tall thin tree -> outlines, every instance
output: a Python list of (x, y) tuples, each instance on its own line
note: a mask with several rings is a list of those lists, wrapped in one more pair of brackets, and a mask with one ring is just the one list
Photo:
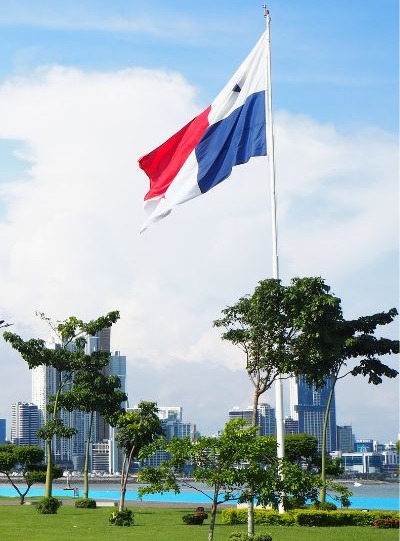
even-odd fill
[(13, 348), (18, 351), (23, 359), (27, 362), (29, 370), (43, 365), (56, 369), (57, 380), (55, 392), (51, 402), (49, 411), (43, 427), (38, 430), (38, 435), (45, 441), (47, 466), (45, 490), (45, 497), (52, 497), (52, 478), (53, 460), (52, 443), (54, 437), (68, 438), (73, 436), (75, 429), (65, 426), (60, 416), (60, 394), (73, 383), (75, 373), (87, 363), (91, 357), (95, 358), (99, 356), (99, 352), (94, 352), (90, 355), (86, 355), (85, 348), (88, 336), (94, 336), (101, 330), (109, 327), (119, 319), (119, 311), (114, 311), (86, 323), (73, 316), (61, 322), (54, 322), (43, 313), (37, 313), (53, 330), (59, 343), (59, 347), (53, 348), (47, 347), (45, 340), (33, 338), (26, 341), (16, 334), (6, 331), (3, 335), (5, 340), (10, 343)]

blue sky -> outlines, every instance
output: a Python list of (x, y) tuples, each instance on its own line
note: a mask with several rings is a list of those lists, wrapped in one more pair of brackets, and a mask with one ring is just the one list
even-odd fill
[[(95, 2), (48, 2), (8, 1), (3, 0), (0, 17), (1, 35), (0, 72), (3, 81), (11, 75), (22, 75), (42, 65), (58, 64), (79, 67), (85, 70), (116, 70), (137, 65), (180, 72), (198, 89), (200, 101), (209, 102), (237, 65), (238, 59), (244, 58), (265, 24), (259, 2), (203, 2), (190, 6), (178, 1), (168, 2)], [(312, 0), (305, 0), (300, 6), (290, 1), (271, 2), (273, 51), (274, 102), (276, 109), (289, 108), (292, 112), (311, 113), (320, 120), (330, 122), (334, 113), (336, 122), (346, 125), (370, 123), (391, 130), (397, 130), (398, 48), (398, 1), (384, 0), (378, 11), (373, 3), (359, 0), (317, 3)]]
[[(0, 0), (0, 242), (1, 281), (0, 314), (15, 323), (15, 331), (29, 335), (48, 332), (35, 319), (34, 310), (43, 310), (56, 319), (75, 315), (91, 318), (111, 309), (121, 309), (121, 321), (113, 332), (114, 346), (128, 356), (130, 402), (154, 398), (161, 405), (183, 405), (185, 419), (195, 421), (206, 434), (221, 428), (228, 408), (251, 403), (251, 390), (243, 372), (241, 354), (220, 343), (212, 324), (223, 308), (254, 288), (258, 280), (270, 276), (269, 202), (267, 170), (261, 158), (237, 169), (228, 183), (200, 201), (189, 202), (144, 235), (137, 234), (143, 220), (142, 201), (148, 183), (135, 161), (160, 143), (211, 102), (248, 53), (265, 27), (260, 2), (104, 1), (64, 2)], [(299, 275), (322, 275), (341, 299), (348, 318), (398, 306), (398, 1), (384, 0), (379, 4), (359, 0), (330, 2), (271, 0), (273, 97), (276, 139), (279, 241), (282, 280)], [(338, 423), (352, 424), (358, 437), (397, 438), (398, 382), (371, 389), (364, 381), (343, 382), (337, 396)], [(30, 399), (30, 374), (4, 343), (0, 345), (6, 373), (0, 416), (8, 417), (11, 401)], [(194, 390), (188, 383), (194, 376), (199, 382)], [(386, 331), (395, 337), (397, 325)], [(8, 383), (17, 376), (19, 386)], [(273, 392), (265, 401), (274, 403)]]

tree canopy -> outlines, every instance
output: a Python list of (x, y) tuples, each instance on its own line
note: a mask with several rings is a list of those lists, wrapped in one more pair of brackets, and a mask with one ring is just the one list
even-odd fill
[(51, 410), (42, 428), (38, 429), (38, 435), (45, 441), (47, 466), (45, 493), (45, 497), (51, 497), (52, 489), (52, 472), (53, 468), (52, 447), (52, 441), (55, 436), (66, 438), (72, 437), (75, 432), (73, 428), (65, 426), (59, 415), (61, 407), (59, 401), (61, 393), (73, 383), (74, 377), (78, 371), (96, 367), (101, 368), (108, 359), (109, 352), (95, 351), (88, 355), (84, 352), (88, 336), (94, 336), (100, 331), (109, 327), (119, 319), (119, 311), (113, 311), (90, 322), (85, 322), (73, 316), (61, 322), (54, 322), (43, 313), (38, 313), (39, 317), (51, 327), (59, 341), (55, 348), (47, 347), (45, 340), (36, 338), (25, 340), (18, 335), (7, 331), (3, 335), (5, 340), (10, 343), (13, 348), (18, 351), (23, 359), (27, 362), (29, 370), (40, 366), (48, 366), (56, 369), (57, 381), (55, 394), (51, 402)]
[[(277, 506), (283, 492), (305, 501), (310, 498), (316, 501), (318, 480), (297, 466), (285, 461), (283, 467), (285, 474), (283, 478), (277, 474), (276, 442), (274, 438), (257, 436), (257, 427), (249, 427), (244, 420), (228, 421), (219, 437), (200, 437), (196, 440), (172, 438), (170, 442), (165, 442), (163, 449), (169, 453), (170, 459), (165, 461), (158, 467), (147, 467), (139, 472), (139, 481), (148, 484), (139, 488), (139, 495), (157, 492), (171, 491), (180, 492), (182, 486), (197, 490), (210, 499), (211, 506), (211, 518), (208, 539), (212, 541), (213, 537), (217, 509), (220, 504), (231, 501), (246, 502), (252, 496), (261, 504)], [(189, 479), (183, 475), (188, 464), (192, 467)], [(211, 494), (203, 489), (201, 483), (211, 488)]]
[(269, 279), (260, 281), (252, 295), (243, 296), (233, 305), (222, 310), (223, 317), (214, 321), (214, 326), (223, 329), (222, 338), (237, 346), (244, 352), (246, 370), (254, 388), (254, 402), (253, 415), (255, 416), (259, 398), (273, 383), (280, 376), (306, 373), (310, 365), (317, 365), (323, 358), (325, 363), (336, 357), (336, 343), (332, 340), (331, 329), (342, 316), (340, 299), (331, 294), (329, 286), (325, 284), (322, 278), (293, 278), (288, 286), (284, 286), (279, 279)]
[[(25, 503), (25, 499), (33, 483), (44, 483), (46, 479), (46, 467), (43, 463), (44, 453), (42, 449), (37, 446), (21, 446), (13, 444), (2, 444), (0, 447), (0, 473), (4, 474), (18, 494), (20, 498), (21, 505)], [(12, 474), (15, 472), (19, 473), (22, 477), (27, 487), (22, 488), (18, 478), (18, 482)], [(53, 468), (52, 474), (53, 478), (60, 477), (62, 473), (59, 468)]]
[(139, 454), (145, 447), (155, 443), (163, 436), (162, 424), (157, 414), (158, 410), (156, 402), (142, 401), (138, 404), (137, 410), (127, 412), (120, 415), (116, 423), (117, 431), (115, 439), (124, 455), (123, 463), (121, 471), (121, 490), (119, 510), (123, 511), (125, 504), (126, 487), (131, 463), (133, 458), (137, 458)]

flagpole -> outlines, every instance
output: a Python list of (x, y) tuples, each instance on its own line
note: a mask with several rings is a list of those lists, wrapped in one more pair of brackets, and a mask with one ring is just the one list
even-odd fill
[[(275, 161), (272, 104), (271, 63), (270, 28), (271, 19), (269, 11), (265, 5), (263, 6), (266, 23), (267, 57), (267, 154), (269, 158), (270, 187), (271, 201), (272, 237), (272, 277), (279, 280), (278, 247), (277, 220), (276, 207)], [(280, 374), (275, 383), (275, 403), (276, 417), (277, 439), (277, 456), (279, 460), (283, 459), (285, 455), (284, 442), (283, 401), (282, 380)], [(284, 513), (283, 503), (279, 503), (279, 513)]]

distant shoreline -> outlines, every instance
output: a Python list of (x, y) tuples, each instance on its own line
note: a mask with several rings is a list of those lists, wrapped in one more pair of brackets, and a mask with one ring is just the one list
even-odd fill
[[(346, 485), (354, 485), (355, 481), (365, 485), (376, 485), (395, 484), (399, 484), (400, 480), (399, 478), (395, 479), (386, 480), (364, 479), (360, 478), (348, 479), (335, 479), (333, 482)], [(89, 484), (119, 484), (120, 480), (120, 476), (103, 476), (89, 476)], [(83, 475), (69, 476), (69, 483), (67, 482), (67, 478), (63, 477), (53, 480), (53, 483), (59, 485), (70, 485), (83, 484)], [(138, 484), (136, 475), (128, 478), (128, 484)], [(0, 484), (7, 484), (9, 481), (6, 476), (0, 474)], [(12, 476), (12, 479), (17, 482), (23, 482), (23, 476)]]

